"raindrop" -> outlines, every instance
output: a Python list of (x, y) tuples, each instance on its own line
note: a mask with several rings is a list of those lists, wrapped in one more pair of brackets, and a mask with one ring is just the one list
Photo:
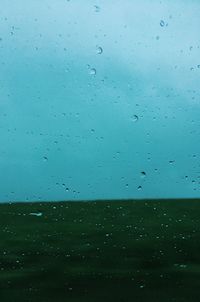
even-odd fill
[(163, 27), (164, 27), (165, 23), (162, 19), (160, 22), (160, 26)]
[(99, 12), (100, 11), (100, 7), (96, 5), (94, 5), (95, 11), (95, 12)]
[(133, 122), (137, 122), (138, 120), (139, 119), (137, 115), (133, 115), (131, 118)]
[(102, 54), (103, 52), (103, 48), (99, 46), (98, 48), (97, 46), (96, 53), (98, 54)]
[(49, 159), (45, 156), (44, 155), (43, 159), (46, 163), (48, 160)]
[(176, 161), (173, 160), (170, 160), (169, 163), (172, 164)]
[(145, 178), (146, 176), (146, 172), (143, 171), (139, 174), (141, 174), (141, 178)]
[(95, 74), (96, 76), (96, 69), (94, 68), (92, 68), (89, 70), (89, 74), (94, 76)]
[(196, 66), (198, 67), (199, 68), (200, 68), (200, 64)]
[(138, 191), (142, 190), (142, 186), (138, 186), (137, 190), (138, 188)]

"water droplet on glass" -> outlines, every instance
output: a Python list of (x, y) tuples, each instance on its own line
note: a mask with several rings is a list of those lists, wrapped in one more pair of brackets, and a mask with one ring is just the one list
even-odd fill
[(166, 24), (165, 23), (162, 19), (160, 22), (160, 26), (162, 27)]
[(142, 186), (138, 186), (137, 190), (138, 188), (138, 191), (142, 190)]
[(141, 178), (145, 178), (146, 176), (146, 172), (143, 171), (139, 174), (141, 174)]
[(133, 122), (137, 122), (138, 120), (139, 119), (137, 115), (133, 115), (131, 118)]
[(103, 52), (103, 51), (102, 47), (97, 47), (96, 51), (98, 55), (99, 54), (102, 54)]
[(94, 5), (95, 11), (95, 12), (99, 12), (100, 11), (100, 7), (96, 5)]
[(94, 68), (92, 68), (89, 70), (89, 74), (94, 76), (95, 74), (96, 76), (96, 69)]
[(46, 163), (48, 160), (49, 159), (45, 156), (44, 155), (43, 159)]

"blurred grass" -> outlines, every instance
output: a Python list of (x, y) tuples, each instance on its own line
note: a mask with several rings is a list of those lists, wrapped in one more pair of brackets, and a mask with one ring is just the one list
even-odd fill
[(200, 204), (199, 200), (168, 200), (130, 201), (67, 202), (0, 204), (0, 302), (25, 302), (29, 301), (50, 302), (54, 301), (81, 302), (98, 302), (103, 300), (111, 302), (176, 301), (200, 301), (199, 295), (200, 281)]

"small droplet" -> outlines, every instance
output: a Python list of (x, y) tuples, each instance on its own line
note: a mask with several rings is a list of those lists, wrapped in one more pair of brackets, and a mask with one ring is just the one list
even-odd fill
[(160, 26), (163, 27), (164, 27), (165, 23), (162, 19), (160, 22)]
[(172, 164), (176, 161), (173, 160), (170, 160), (169, 163)]
[(95, 12), (99, 12), (100, 11), (100, 7), (96, 5), (94, 5), (95, 11)]
[(142, 171), (141, 174), (141, 178), (145, 178), (146, 176), (146, 172)]
[(96, 53), (98, 54), (102, 54), (103, 52), (103, 48), (99, 46), (98, 48), (97, 46)]
[(92, 68), (89, 70), (89, 74), (95, 76), (96, 74), (96, 69), (94, 68)]
[(137, 122), (138, 120), (139, 119), (137, 115), (133, 115), (131, 118), (133, 122)]
[(48, 159), (45, 155), (43, 158), (43, 159), (45, 162), (49, 160)]
[(196, 66), (198, 67), (199, 68), (200, 68), (200, 64)]
[(142, 186), (138, 186), (137, 190), (138, 188), (138, 191), (142, 190)]
[(158, 36), (156, 36), (156, 40), (159, 40), (161, 38)]

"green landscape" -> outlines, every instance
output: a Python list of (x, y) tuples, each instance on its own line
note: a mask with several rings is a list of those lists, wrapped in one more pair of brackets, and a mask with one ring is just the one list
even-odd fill
[(140, 302), (199, 301), (200, 279), (200, 200), (126, 200), (104, 201), (64, 202), (22, 203), (0, 204), (0, 302), (27, 302), (31, 301), (46, 302), (60, 301), (75, 302), (98, 302), (102, 301), (117, 302)]

